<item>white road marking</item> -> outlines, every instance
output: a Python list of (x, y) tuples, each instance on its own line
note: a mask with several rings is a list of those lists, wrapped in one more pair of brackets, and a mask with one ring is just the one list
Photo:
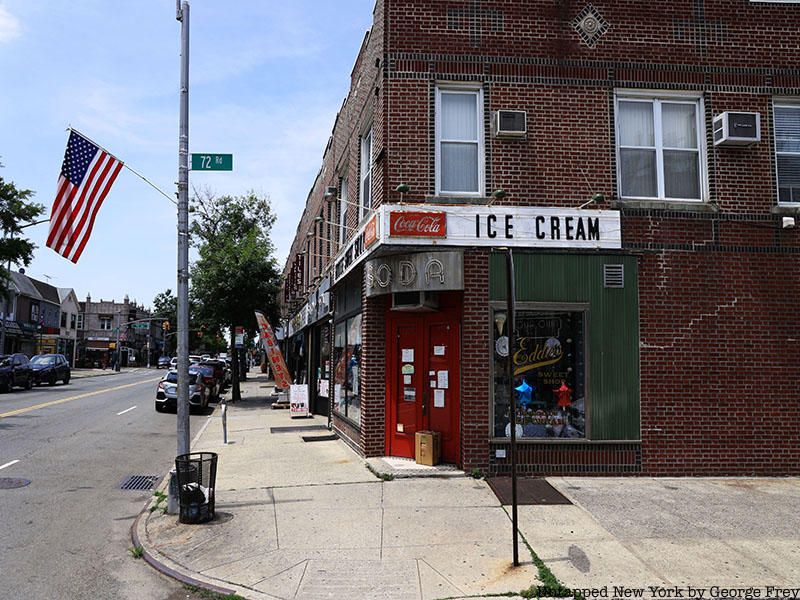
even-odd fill
[(17, 460), (14, 460), (2, 465), (0, 465), (0, 470), (13, 465), (19, 462), (20, 462), (18, 458)]
[(118, 413), (117, 412), (117, 416), (124, 414), (137, 408), (137, 406), (134, 406)]

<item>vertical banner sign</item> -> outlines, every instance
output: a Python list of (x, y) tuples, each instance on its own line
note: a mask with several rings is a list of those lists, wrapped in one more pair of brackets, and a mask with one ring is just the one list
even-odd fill
[(300, 385), (291, 385), (289, 396), (291, 417), (309, 417), (308, 390), (308, 384), (302, 384)]
[(270, 325), (262, 312), (255, 311), (261, 337), (265, 347), (269, 364), (273, 374), (276, 387), (285, 390), (289, 389), (291, 383), (289, 373), (285, 362)]
[(235, 329), (235, 348), (240, 349), (244, 348), (244, 327), (236, 326)]

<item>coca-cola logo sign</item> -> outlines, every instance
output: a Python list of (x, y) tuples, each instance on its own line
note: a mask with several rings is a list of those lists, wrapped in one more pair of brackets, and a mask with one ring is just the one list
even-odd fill
[(411, 237), (442, 238), (446, 237), (446, 212), (403, 212), (390, 212), (390, 236)]

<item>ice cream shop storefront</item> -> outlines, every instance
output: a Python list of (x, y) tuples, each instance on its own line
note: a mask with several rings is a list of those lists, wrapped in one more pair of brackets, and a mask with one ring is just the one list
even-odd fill
[[(333, 317), (331, 420), (335, 431), (364, 456), (414, 457), (417, 431), (437, 431), (441, 438), (441, 460), (465, 469), (499, 473), (509, 470), (510, 412), (516, 411), (520, 472), (627, 472), (639, 469), (638, 297), (637, 258), (621, 251), (620, 223), (617, 211), (524, 207), (382, 205), (336, 258), (331, 281)], [(513, 347), (509, 347), (506, 293), (506, 255), (510, 247), (514, 260), (516, 291), (516, 335)], [(513, 380), (509, 380), (505, 366), (510, 352), (514, 367)]]

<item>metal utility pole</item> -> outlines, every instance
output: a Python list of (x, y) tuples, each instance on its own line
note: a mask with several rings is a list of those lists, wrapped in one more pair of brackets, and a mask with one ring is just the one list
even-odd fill
[(507, 362), (507, 370), (510, 405), (510, 422), (512, 489), (512, 517), (513, 561), (514, 566), (519, 566), (518, 547), (518, 517), (517, 494), (517, 482), (516, 409), (513, 361), (515, 342), (515, 279), (512, 249), (508, 247), (506, 256), (507, 296), (508, 349)]
[(177, 20), (181, 22), (181, 66), (180, 99), (179, 154), (178, 205), (178, 247), (177, 270), (177, 334), (178, 376), (177, 399), (177, 455), (190, 453), (189, 393), (189, 366), (188, 349), (189, 335), (188, 294), (189, 272), (188, 250), (189, 244), (188, 218), (189, 154), (189, 32), (190, 10), (188, 1), (176, 0)]

